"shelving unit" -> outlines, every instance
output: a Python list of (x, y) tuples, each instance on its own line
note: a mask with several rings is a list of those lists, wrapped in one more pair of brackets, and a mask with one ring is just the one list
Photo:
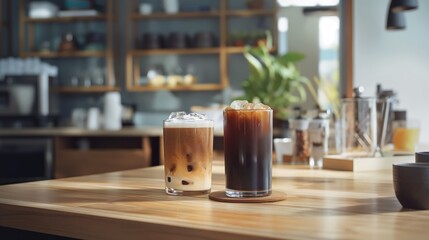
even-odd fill
[[(79, 87), (70, 86), (58, 87), (53, 90), (60, 93), (99, 93), (111, 91), (116, 91), (121, 90), (115, 86), (115, 81), (113, 63), (113, 42), (114, 0), (105, 0), (106, 7), (105, 13), (101, 13), (97, 15), (91, 16), (56, 17), (48, 18), (28, 18), (26, 11), (27, 0), (20, 0), (19, 5), (19, 53), (20, 57), (36, 57), (44, 59), (60, 59), (83, 58), (104, 58), (106, 62), (105, 84), (101, 86)], [(42, 25), (55, 24), (74, 24), (78, 22), (88, 23), (91, 22), (103, 22), (106, 24), (105, 41), (105, 50), (100, 51), (90, 50), (60, 51), (42, 51), (40, 52), (35, 50), (35, 28), (36, 24)]]
[(104, 51), (81, 51), (61, 52), (56, 52), (50, 51), (52, 52), (29, 52), (25, 53), (25, 56), (28, 57), (50, 58), (76, 58), (95, 57), (106, 57), (106, 52)]
[(7, 56), (11, 54), (12, 44), (11, 35), (10, 8), (11, 3), (10, 0), (0, 0), (0, 57)]
[[(278, 8), (276, 0), (264, 0), (271, 1), (273, 6), (272, 9), (244, 10), (229, 9), (228, 4), (230, 0), (218, 0), (219, 6), (218, 10), (203, 12), (182, 12), (171, 14), (157, 12), (147, 15), (141, 15), (137, 13), (138, 5), (139, 1), (127, 1), (127, 15), (126, 24), (127, 28), (126, 53), (126, 88), (130, 91), (155, 91), (159, 90), (182, 91), (202, 91), (221, 90), (229, 85), (228, 66), (228, 54), (234, 54), (243, 53), (244, 47), (234, 47), (228, 45), (228, 21), (232, 18), (272, 17), (273, 21), (272, 25), (274, 45), (277, 46), (277, 16)], [(139, 32), (138, 26), (140, 22), (148, 21), (167, 20), (175, 20), (178, 19), (186, 19), (192, 21), (200, 21), (204, 19), (215, 19), (219, 24), (219, 46), (210, 48), (162, 49), (150, 50), (136, 48), (136, 42)], [(163, 86), (160, 87), (148, 85), (139, 85), (139, 79), (141, 75), (140, 64), (144, 59), (161, 55), (212, 55), (218, 58), (219, 66), (219, 74), (220, 78), (218, 83), (200, 83), (183, 86), (178, 85), (173, 87)]]

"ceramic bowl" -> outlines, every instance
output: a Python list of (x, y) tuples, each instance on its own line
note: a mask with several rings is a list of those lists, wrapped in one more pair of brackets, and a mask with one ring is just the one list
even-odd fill
[(429, 152), (416, 152), (415, 155), (415, 160), (416, 162), (429, 163)]
[(393, 164), (393, 183), (396, 196), (398, 200), (404, 208), (419, 209), (429, 209), (429, 163), (404, 163), (402, 164)]

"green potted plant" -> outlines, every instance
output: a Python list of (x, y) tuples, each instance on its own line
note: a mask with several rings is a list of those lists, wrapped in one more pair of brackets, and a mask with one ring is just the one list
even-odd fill
[(250, 66), (250, 73), (248, 78), (243, 82), (242, 86), (244, 90), (244, 95), (239, 99), (244, 99), (250, 102), (261, 102), (271, 107), (274, 111), (274, 119), (288, 120), (288, 109), (292, 106), (303, 102), (306, 98), (306, 87), (309, 81), (306, 77), (302, 76), (296, 66), (296, 63), (304, 58), (303, 54), (294, 52), (290, 52), (284, 55), (278, 56), (270, 54), (270, 49), (272, 49), (272, 38), (269, 32), (267, 32), (267, 40), (266, 44), (260, 44), (256, 47), (245, 46), (244, 55)]

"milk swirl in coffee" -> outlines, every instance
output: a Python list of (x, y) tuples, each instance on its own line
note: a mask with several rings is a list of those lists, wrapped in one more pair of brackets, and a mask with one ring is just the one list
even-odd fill
[(209, 193), (211, 186), (211, 169), (213, 154), (213, 121), (207, 119), (202, 115), (194, 113), (188, 114), (181, 112), (177, 112), (171, 114), (168, 120), (164, 121), (164, 143), (165, 177), (166, 193), (174, 195), (194, 194)]

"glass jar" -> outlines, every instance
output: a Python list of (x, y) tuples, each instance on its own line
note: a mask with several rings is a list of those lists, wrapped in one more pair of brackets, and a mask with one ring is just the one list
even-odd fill
[(292, 141), (292, 164), (309, 164), (310, 151), (309, 146), (309, 140), (308, 131), (309, 121), (306, 119), (299, 117), (300, 118), (290, 120), (290, 126)]
[(376, 102), (376, 98), (366, 97), (360, 97), (358, 98), (354, 98), (342, 99), (341, 106), (341, 110), (342, 142), (341, 140), (342, 148), (342, 154), (355, 157), (369, 157), (374, 156), (377, 146), (377, 125)]
[(328, 152), (328, 141), (329, 135), (330, 123), (328, 118), (322, 118), (318, 116), (314, 119), (310, 121), (308, 129), (309, 133), (310, 153), (310, 159), (309, 163), (311, 167), (316, 167), (322, 168), (323, 164), (323, 158)]

